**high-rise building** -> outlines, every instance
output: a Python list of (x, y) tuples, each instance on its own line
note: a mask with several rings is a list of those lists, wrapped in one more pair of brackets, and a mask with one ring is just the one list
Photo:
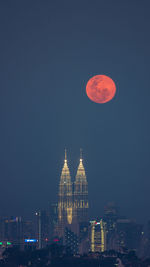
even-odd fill
[(88, 199), (88, 185), (85, 171), (83, 163), (82, 152), (80, 149), (80, 160), (75, 179), (74, 184), (74, 220), (77, 226), (77, 230), (79, 241), (79, 253), (87, 253), (88, 251), (88, 244), (87, 246), (88, 240), (88, 228), (89, 230), (88, 213), (89, 208)]
[(106, 224), (107, 236), (107, 250), (116, 249), (116, 224), (118, 217), (118, 207), (112, 202), (110, 202), (105, 206), (104, 211), (104, 220)]
[(44, 210), (41, 210), (35, 213), (36, 217), (36, 238), (38, 241), (38, 246), (40, 249), (44, 247), (49, 243), (50, 239), (50, 219), (49, 214), (48, 212)]
[(88, 222), (88, 207), (89, 209), (88, 200), (88, 185), (86, 177), (85, 170), (83, 164), (82, 153), (80, 153), (80, 162), (78, 167), (77, 172), (75, 179), (74, 186), (74, 203), (75, 215), (79, 224), (85, 222), (83, 223)]
[(112, 235), (110, 234), (113, 233), (116, 229), (116, 222), (118, 218), (118, 209), (113, 202), (109, 202), (104, 208), (104, 220), (106, 223), (108, 234), (108, 235)]
[(66, 149), (65, 152), (65, 156), (64, 165), (61, 174), (59, 186), (58, 201), (58, 234), (60, 237), (64, 236), (64, 230), (67, 226), (72, 224), (73, 214), (72, 192), (72, 186), (70, 172), (68, 167), (67, 160)]
[(56, 227), (56, 232), (59, 238), (63, 238), (63, 243), (67, 245), (69, 241), (67, 239), (71, 237), (76, 239), (76, 235), (79, 242), (78, 243), (80, 246), (82, 251), (84, 251), (85, 244), (82, 245), (82, 241), (88, 238), (88, 207), (89, 209), (88, 200), (88, 185), (86, 177), (85, 170), (83, 164), (82, 154), (80, 154), (80, 160), (75, 179), (74, 183), (72, 185), (70, 172), (68, 167), (67, 160), (66, 149), (65, 151), (65, 156), (64, 165), (62, 169), (59, 186), (58, 203), (58, 223)]
[(104, 252), (106, 249), (106, 224), (102, 219), (99, 221), (95, 221), (95, 220), (90, 222), (90, 248), (91, 252)]
[(50, 206), (50, 239), (52, 242), (55, 236), (55, 230), (58, 223), (58, 203), (52, 203)]

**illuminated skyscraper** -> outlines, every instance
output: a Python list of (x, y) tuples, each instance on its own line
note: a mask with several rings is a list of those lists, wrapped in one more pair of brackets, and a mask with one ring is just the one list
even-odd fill
[(89, 209), (88, 200), (88, 185), (86, 177), (85, 170), (83, 164), (82, 153), (80, 153), (80, 162), (78, 167), (76, 176), (74, 184), (74, 205), (75, 213), (77, 220), (78, 224), (88, 222), (88, 207)]
[(65, 151), (65, 157), (64, 164), (61, 175), (60, 180), (59, 186), (58, 203), (58, 225), (59, 231), (58, 229), (59, 236), (63, 236), (65, 227), (72, 224), (72, 220), (73, 212), (72, 207), (73, 209), (72, 196), (72, 186), (70, 172), (68, 167), (67, 160), (66, 149)]
[(101, 219), (99, 222), (95, 221), (91, 221), (90, 224), (91, 224), (90, 231), (90, 246), (91, 252), (104, 252), (106, 249), (106, 225)]
[(77, 171), (75, 179), (74, 186), (72, 185), (70, 173), (67, 162), (67, 156), (65, 150), (65, 156), (64, 165), (61, 174), (59, 186), (58, 201), (58, 221), (55, 232), (55, 236), (58, 236), (60, 241), (63, 241), (64, 245), (68, 246), (69, 245), (71, 250), (74, 251), (74, 244), (75, 247), (79, 246), (79, 251), (83, 252), (87, 251), (88, 229), (88, 185), (86, 177), (85, 170), (83, 164), (82, 153), (80, 156), (80, 162)]

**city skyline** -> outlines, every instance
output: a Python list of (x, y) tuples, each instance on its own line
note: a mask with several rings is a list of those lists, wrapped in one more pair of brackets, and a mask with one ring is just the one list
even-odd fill
[[(91, 204), (89, 208), (89, 214), (90, 218), (102, 218), (104, 215), (104, 210), (105, 206), (109, 203), (113, 203), (118, 208), (120, 212), (120, 216), (122, 216), (128, 218), (128, 217), (141, 223), (145, 223), (144, 224), (147, 222), (145, 218), (144, 222), (143, 220), (140, 215), (140, 213), (138, 218), (135, 217), (137, 216), (132, 216), (132, 212), (131, 215), (125, 211), (124, 211), (117, 201), (114, 200), (109, 198), (104, 201), (102, 206), (101, 207), (101, 211), (98, 215), (96, 210), (93, 214), (92, 209), (93, 204), (94, 206), (94, 199), (91, 199), (89, 195), (89, 203)], [(81, 157), (82, 157), (85, 165), (88, 171), (88, 167), (87, 163), (84, 159), (84, 156), (87, 160), (87, 155), (85, 155), (84, 150), (80, 148), (78, 149), (77, 158), (75, 159), (68, 156), (71, 154), (75, 154), (73, 153), (68, 153), (69, 152), (71, 151), (65, 147), (63, 150), (63, 152), (65, 152), (65, 156), (67, 152), (67, 155), (67, 163), (69, 167), (69, 171), (72, 178), (72, 183), (74, 183), (76, 175), (77, 169), (78, 169)], [(40, 209), (39, 208), (42, 210), (49, 209), (49, 204), (56, 203), (57, 203), (58, 199), (57, 195), (58, 187), (58, 183), (56, 186), (56, 192), (54, 192), (54, 194), (53, 199), (49, 200), (42, 206), (38, 205), (40, 206), (35, 205), (32, 210), (26, 210), (26, 213), (22, 214), (23, 213), (14, 213), (16, 217), (17, 215), (22, 216), (25, 218), (29, 218), (31, 219), (36, 210)], [(63, 156), (64, 153), (62, 155), (62, 158), (58, 168), (59, 168), (57, 176), (57, 184), (59, 181), (60, 174), (62, 171), (62, 166), (64, 161)], [(2, 216), (13, 216), (13, 214), (12, 213), (4, 212), (5, 213), (0, 215)], [(90, 189), (89, 187), (89, 191), (90, 193)]]
[(131, 218), (128, 218), (120, 213), (118, 207), (113, 203), (108, 203), (104, 208), (103, 215), (96, 214), (95, 218), (92, 218), (89, 214), (88, 181), (83, 162), (83, 154), (80, 148), (80, 157), (75, 177), (71, 176), (70, 169), (68, 165), (67, 152), (65, 148), (64, 155), (64, 162), (61, 170), (57, 196), (58, 194), (58, 199), (56, 203), (52, 203), (46, 208), (38, 208), (29, 221), (27, 218), (11, 216), (4, 217), (0, 215), (0, 250), (1, 252), (8, 248), (17, 246), (19, 250), (26, 251), (27, 249), (38, 250), (49, 248), (54, 245), (53, 247), (62, 246), (68, 255), (82, 255), (87, 254), (89, 258), (91, 252), (95, 258), (96, 253), (103, 253), (113, 251), (120, 253), (134, 250), (139, 257), (147, 257), (149, 250), (149, 220), (146, 225), (140, 224)]

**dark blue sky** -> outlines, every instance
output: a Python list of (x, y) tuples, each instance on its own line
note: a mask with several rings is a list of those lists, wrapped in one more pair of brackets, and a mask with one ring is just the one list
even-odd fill
[[(60, 173), (63, 162), (65, 146), (68, 151), (68, 160), (73, 180), (79, 160), (79, 149), (83, 148), (84, 159), (89, 185), (89, 195), (91, 210), (91, 216), (102, 216), (104, 205), (109, 201), (115, 201), (120, 208), (121, 213), (141, 221), (145, 221), (150, 218), (149, 211), (150, 196), (149, 192), (150, 184), (150, 126), (149, 122), (150, 112), (150, 18), (149, 14), (150, 4), (148, 0), (128, 0), (124, 1), (114, 0), (75, 1), (69, 0), (21, 1), (1, 0), (0, 5), (0, 135), (0, 190), (1, 198), (0, 215), (26, 215), (39, 208), (44, 208), (48, 206), (48, 202), (56, 200)], [(100, 105), (90, 101), (86, 95), (85, 88), (88, 79), (97, 74), (104, 74), (109, 76), (115, 81), (117, 88), (116, 97), (108, 103)]]

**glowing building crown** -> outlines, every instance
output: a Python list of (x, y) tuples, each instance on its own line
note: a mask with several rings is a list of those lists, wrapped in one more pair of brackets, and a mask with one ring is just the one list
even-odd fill
[(80, 150), (80, 162), (78, 167), (76, 176), (76, 180), (86, 180), (86, 176), (85, 171), (83, 164), (82, 154), (82, 150)]
[(71, 178), (70, 173), (67, 162), (67, 153), (65, 148), (65, 157), (64, 164), (61, 174), (61, 181), (68, 182), (66, 181), (70, 181)]

